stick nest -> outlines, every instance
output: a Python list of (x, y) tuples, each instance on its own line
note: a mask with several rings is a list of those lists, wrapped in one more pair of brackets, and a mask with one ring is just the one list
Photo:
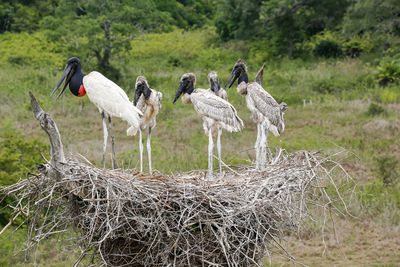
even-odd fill
[[(78, 263), (85, 255), (94, 252), (101, 263), (110, 266), (238, 266), (261, 265), (261, 259), (278, 249), (284, 250), (278, 242), (288, 231), (297, 231), (306, 218), (311, 217), (310, 207), (334, 208), (345, 205), (331, 176), (335, 169), (345, 173), (342, 167), (331, 158), (304, 151), (290, 154), (281, 151), (263, 171), (256, 171), (253, 166), (240, 166), (226, 171), (222, 178), (212, 181), (205, 180), (205, 172), (199, 171), (169, 175), (159, 174), (147, 175), (126, 171), (100, 169), (76, 159), (69, 159), (65, 162), (59, 180), (52, 178), (47, 173), (52, 168), (49, 164), (39, 166), (40, 173), (20, 181), (16, 184), (2, 189), (4, 194), (16, 196), (17, 202), (14, 207), (15, 217), (24, 216), (29, 224), (30, 242), (35, 244), (51, 235), (73, 230), (83, 251)], [(333, 189), (329, 195), (326, 186)]]

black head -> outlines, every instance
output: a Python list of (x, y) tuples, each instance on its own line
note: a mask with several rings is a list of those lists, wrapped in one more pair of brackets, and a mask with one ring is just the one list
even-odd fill
[(176, 94), (174, 98), (173, 103), (175, 103), (180, 96), (181, 94), (186, 93), (191, 94), (194, 90), (194, 88), (196, 80), (195, 74), (191, 73), (185, 73), (181, 78), (181, 80), (177, 90)]
[(208, 79), (210, 84), (210, 88), (218, 97), (218, 92), (221, 88), (219, 82), (217, 72), (213, 71), (211, 71), (208, 75)]
[(133, 104), (136, 106), (139, 99), (142, 94), (143, 94), (146, 100), (149, 99), (151, 92), (147, 81), (145, 77), (143, 76), (138, 76), (136, 81), (135, 88), (135, 94)]
[[(51, 94), (52, 97), (54, 94), (58, 89), (61, 85), (65, 78), (65, 82), (63, 87), (61, 91), (57, 97), (58, 99), (64, 92), (66, 87), (71, 81), (71, 80), (75, 73), (77, 73), (81, 74), (81, 64), (79, 59), (75, 57), (73, 57), (68, 60), (61, 77), (55, 88)], [(73, 91), (71, 87), (70, 85), (71, 92), (72, 90), (75, 95), (78, 95), (78, 91), (79, 87), (75, 90)], [(74, 91), (77, 91), (76, 94)], [(83, 78), (83, 73), (82, 76)]]
[[(239, 59), (234, 66), (234, 67), (228, 80), (225, 85), (225, 88), (229, 89), (236, 80), (237, 79), (239, 78), (238, 83), (238, 84), (244, 81), (247, 83), (248, 83), (247, 71), (247, 67), (243, 60)], [(228, 83), (230, 85), (227, 87)]]

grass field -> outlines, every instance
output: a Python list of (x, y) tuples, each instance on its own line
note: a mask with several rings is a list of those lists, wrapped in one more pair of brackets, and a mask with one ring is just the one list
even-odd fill
[[(284, 242), (291, 253), (299, 262), (313, 266), (397, 266), (400, 262), (400, 189), (398, 177), (400, 162), (400, 89), (396, 86), (381, 88), (376, 81), (376, 68), (358, 59), (347, 59), (305, 62), (283, 59), (279, 61), (268, 62), (264, 77), (264, 88), (280, 101), (285, 101), (289, 106), (285, 116), (286, 130), (280, 138), (269, 136), (269, 146), (273, 149), (281, 147), (290, 152), (300, 150), (315, 150), (330, 154), (346, 148), (346, 156), (342, 158), (342, 164), (358, 184), (355, 197), (349, 201), (352, 217), (335, 216), (335, 220), (339, 244), (330, 230), (323, 245), (320, 231), (311, 228), (299, 236), (291, 235)], [(254, 76), (262, 63), (253, 53), (246, 53), (245, 45), (238, 43), (221, 46), (211, 44), (214, 37), (203, 30), (192, 32), (174, 32), (167, 34), (150, 34), (133, 41), (130, 53), (118, 62), (123, 74), (120, 84), (133, 98), (134, 81), (138, 75), (145, 75), (151, 87), (164, 93), (163, 106), (157, 120), (157, 126), (152, 133), (153, 167), (162, 172), (177, 172), (207, 168), (207, 137), (203, 132), (201, 120), (191, 106), (172, 102), (181, 75), (186, 72), (194, 72), (197, 76), (197, 87), (208, 88), (207, 75), (210, 70), (218, 71), (221, 84), (226, 80), (235, 61), (241, 57), (247, 60), (250, 78)], [(57, 82), (64, 66), (64, 59), (52, 46), (46, 47), (21, 45), (21, 53), (16, 56), (11, 47), (0, 45), (3, 51), (0, 67), (0, 111), (1, 131), (0, 142), (11, 142), (15, 136), (21, 136), (29, 142), (35, 139), (47, 145), (47, 139), (29, 110), (28, 91), (32, 91), (57, 123), (66, 151), (83, 155), (99, 167), (101, 163), (103, 134), (100, 114), (87, 98), (78, 99), (67, 92), (60, 101), (53, 101), (49, 95)], [(239, 95), (234, 86), (228, 93), (229, 100), (236, 108), (245, 125), (243, 132), (231, 134), (224, 132), (222, 136), (223, 161), (227, 164), (246, 164), (254, 160), (254, 144), (256, 136), (256, 125), (252, 122), (243, 97)], [(138, 137), (126, 137), (126, 123), (116, 118), (113, 122), (118, 163), (122, 168), (137, 168), (139, 160)], [(41, 266), (64, 266), (65, 262), (72, 263), (74, 254), (66, 251), (56, 239), (50, 240), (39, 249), (37, 259)], [(21, 246), (24, 230), (19, 230), (14, 234), (10, 233), (0, 238), (0, 263), (24, 266), (23, 256), (12, 256), (16, 248)], [(272, 266), (293, 265), (281, 257), (272, 256)], [(0, 44), (21, 40), (19, 35), (9, 35), (0, 40)], [(89, 72), (94, 63), (84, 59), (83, 71)], [(16, 244), (8, 240), (14, 235), (18, 236)], [(43, 36), (24, 36), (24, 38), (42, 39)], [(44, 55), (48, 59), (44, 62), (35, 53)], [(0, 153), (0, 163), (7, 156)], [(14, 59), (21, 56), (21, 62), (17, 64)], [(112, 166), (109, 152), (107, 165)], [(307, 100), (307, 105), (303, 107), (303, 99)], [(33, 255), (27, 260), (32, 264)], [(264, 264), (269, 265), (267, 258)]]

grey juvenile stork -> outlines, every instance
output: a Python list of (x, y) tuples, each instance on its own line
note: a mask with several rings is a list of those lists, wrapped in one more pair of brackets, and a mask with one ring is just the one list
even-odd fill
[[(208, 79), (210, 84), (210, 88), (207, 90), (212, 93), (227, 101), (227, 92), (222, 88), (220, 86), (217, 73), (218, 72), (212, 71), (208, 74)], [(220, 173), (222, 173), (221, 158), (221, 151), (220, 134), (218, 134), (217, 137), (217, 146), (219, 163), (219, 167)], [(217, 132), (218, 133), (222, 130), (219, 128), (221, 128), (219, 124), (214, 124), (212, 131), (213, 134)]]
[(256, 154), (256, 168), (261, 169), (266, 162), (266, 152), (268, 131), (271, 131), (275, 136), (279, 136), (284, 131), (285, 125), (283, 116), (287, 108), (286, 103), (278, 104), (274, 98), (261, 87), (262, 76), (264, 65), (260, 70), (256, 78), (256, 82), (248, 83), (247, 67), (242, 60), (238, 60), (236, 63), (226, 84), (230, 84), (228, 88), (230, 88), (237, 78), (238, 80), (237, 92), (246, 97), (247, 106), (252, 113), (252, 118), (257, 124), (257, 139), (255, 144)]
[(73, 57), (68, 60), (62, 75), (51, 95), (54, 95), (65, 79), (65, 82), (63, 87), (57, 98), (63, 94), (68, 84), (71, 92), (77, 97), (81, 97), (87, 94), (90, 101), (95, 105), (96, 105), (102, 117), (104, 134), (103, 157), (103, 168), (105, 165), (105, 157), (108, 133), (105, 118), (107, 115), (110, 129), (113, 158), (113, 167), (117, 168), (115, 157), (114, 138), (112, 130), (111, 117), (113, 116), (118, 117), (128, 122), (129, 127), (127, 130), (127, 135), (136, 135), (137, 131), (139, 128), (139, 122), (142, 112), (133, 106), (125, 92), (116, 84), (98, 72), (93, 71), (88, 74), (82, 73), (80, 59)]
[(140, 129), (139, 127), (140, 141), (139, 145), (140, 151), (140, 172), (144, 171), (143, 170), (143, 152), (142, 135), (142, 131), (148, 128), (147, 148), (149, 164), (149, 173), (152, 174), (151, 153), (151, 131), (156, 125), (156, 117), (159, 112), (161, 108), (162, 100), (162, 93), (150, 88), (146, 79), (144, 76), (139, 76), (136, 81), (135, 88), (135, 94), (133, 104), (144, 114), (140, 121)]
[(229, 103), (208, 90), (202, 89), (195, 89), (196, 76), (192, 73), (185, 73), (182, 77), (173, 102), (174, 104), (183, 93), (182, 102), (186, 104), (193, 104), (195, 109), (201, 116), (203, 120), (203, 127), (209, 138), (208, 155), (208, 169), (207, 176), (209, 179), (213, 177), (212, 171), (213, 166), (212, 161), (213, 146), (212, 129), (218, 129), (218, 137), (219, 139), (223, 128), (230, 132), (237, 132), (242, 130), (243, 126), (242, 120), (238, 117), (236, 109)]
[(228, 98), (227, 93), (222, 87), (221, 89), (219, 82), (217, 72), (213, 71), (212, 71), (208, 74), (208, 78), (210, 85), (209, 91), (213, 92), (216, 95), (227, 101), (228, 101), (227, 98)]

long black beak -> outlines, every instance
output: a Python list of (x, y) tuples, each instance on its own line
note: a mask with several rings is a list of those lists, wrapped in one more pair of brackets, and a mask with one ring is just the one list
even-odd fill
[[(230, 88), (239, 76), (236, 70), (234, 69), (231, 74), (224, 87), (227, 89), (231, 89)], [(227, 88), (227, 86), (230, 82), (230, 84)]]
[(174, 104), (183, 92), (186, 86), (187, 86), (187, 82), (182, 82), (180, 83), (175, 96), (173, 100), (173, 102)]
[(136, 106), (138, 101), (140, 97), (143, 93), (145, 88), (144, 88), (146, 85), (142, 83), (140, 84), (138, 84), (136, 90), (135, 88), (135, 93), (134, 98), (133, 105)]
[(65, 68), (61, 77), (55, 88), (51, 94), (52, 97), (54, 94), (58, 89), (61, 85), (63, 83), (64, 79), (66, 79), (63, 87), (61, 91), (57, 97), (57, 99), (63, 94), (73, 75), (72, 66), (73, 65), (67, 65)]

